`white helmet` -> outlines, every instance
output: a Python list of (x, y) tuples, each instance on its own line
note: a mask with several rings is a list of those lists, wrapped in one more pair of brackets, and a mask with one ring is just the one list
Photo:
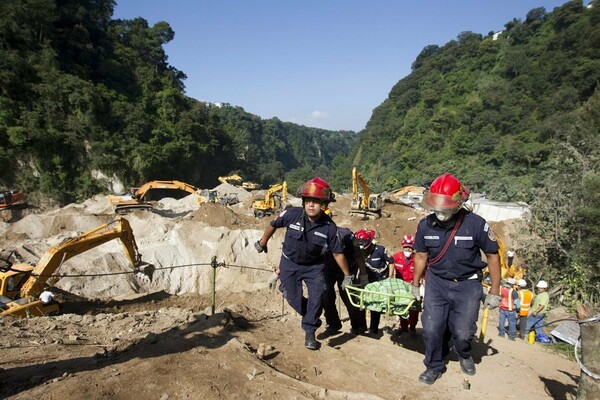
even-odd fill
[(514, 278), (512, 277), (510, 277), (506, 279), (506, 283), (511, 284), (509, 285), (514, 285), (516, 282)]
[(546, 281), (542, 280), (540, 280), (536, 285), (537, 288), (543, 288), (547, 289), (548, 287), (548, 283)]
[(509, 252), (508, 250), (506, 254), (508, 258), (513, 257), (515, 256), (515, 253), (513, 251), (509, 250)]
[(519, 287), (526, 287), (527, 285), (527, 284), (526, 280), (522, 279), (519, 279), (518, 284)]

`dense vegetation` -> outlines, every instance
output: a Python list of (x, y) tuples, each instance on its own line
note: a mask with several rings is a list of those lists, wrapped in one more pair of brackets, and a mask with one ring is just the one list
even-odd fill
[(565, 286), (567, 297), (599, 301), (600, 292), (600, 233), (596, 220), (600, 215), (599, 127), (600, 123), (600, 3), (587, 8), (580, 0), (570, 1), (550, 12), (535, 7), (523, 19), (509, 21), (500, 35), (464, 32), (443, 46), (427, 45), (413, 63), (412, 73), (397, 82), (361, 133), (327, 131), (254, 116), (235, 106), (206, 104), (185, 96), (184, 73), (169, 65), (163, 47), (175, 34), (166, 21), (150, 26), (144, 19), (112, 20), (114, 0), (3, 0), (0, 10), (0, 185), (37, 193), (62, 203), (83, 199), (107, 189), (98, 172), (130, 186), (154, 179), (179, 179), (205, 188), (216, 185), (216, 177), (234, 172), (265, 185), (287, 179), (293, 191), (307, 178), (317, 175), (329, 180), (337, 191), (349, 190), (351, 168), (355, 164), (377, 192), (413, 183), (426, 185), (440, 172), (453, 172), (476, 191), (499, 200), (523, 200), (532, 203), (531, 243), (522, 244), (519, 255), (526, 259), (532, 280), (542, 277)]
[(116, 177), (128, 186), (156, 179), (177, 179), (204, 187), (217, 185), (216, 177), (236, 170), (265, 184), (281, 181), (287, 171), (302, 166), (330, 166), (335, 155), (348, 154), (356, 135), (319, 130), (273, 120), (263, 121), (236, 108), (216, 109), (184, 95), (185, 74), (168, 64), (163, 45), (174, 38), (174, 32), (165, 21), (150, 27), (145, 19), (112, 20), (114, 0), (4, 0), (1, 5), (0, 26), (0, 164), (0, 181), (1, 185), (24, 189), (30, 194), (37, 192), (63, 203), (88, 197), (105, 189), (96, 178), (97, 172)]

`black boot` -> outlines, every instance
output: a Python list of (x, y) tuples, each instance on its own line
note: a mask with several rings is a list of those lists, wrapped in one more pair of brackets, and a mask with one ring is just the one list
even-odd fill
[(419, 382), (425, 383), (426, 384), (431, 385), (443, 374), (440, 372), (436, 372), (432, 370), (428, 369), (422, 373), (419, 377)]
[(307, 332), (305, 336), (305, 347), (311, 350), (317, 350), (319, 346), (319, 344), (316, 339), (315, 336), (314, 332)]

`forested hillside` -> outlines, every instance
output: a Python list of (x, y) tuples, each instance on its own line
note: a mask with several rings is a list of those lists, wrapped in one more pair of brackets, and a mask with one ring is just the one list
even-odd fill
[(186, 96), (184, 90), (185, 74), (169, 64), (163, 46), (175, 37), (168, 23), (160, 22), (151, 27), (144, 19), (112, 20), (114, 0), (6, 0), (1, 3), (0, 24), (0, 164), (0, 186), (25, 189), (31, 197), (35, 192), (63, 203), (85, 198), (106, 189), (102, 181), (92, 178), (99, 172), (118, 179), (126, 185), (137, 185), (153, 179), (177, 179), (204, 187), (217, 185), (216, 177), (235, 170), (264, 184), (271, 184), (282, 180), (286, 172), (301, 166), (329, 165), (336, 155), (347, 155), (355, 140), (354, 133), (325, 131), (272, 120), (264, 121), (237, 108), (216, 109)]
[(585, 7), (581, 1), (571, 1), (549, 13), (543, 8), (532, 9), (523, 20), (515, 19), (506, 23), (505, 30), (494, 39), (493, 31), (485, 35), (464, 31), (443, 46), (431, 45), (424, 48), (412, 65), (412, 72), (393, 87), (387, 99), (376, 109), (361, 136), (354, 160), (378, 189), (386, 189), (411, 183), (427, 184), (440, 173), (450, 170), (461, 177), (477, 191), (485, 191), (495, 199), (531, 201), (533, 197), (532, 189), (553, 169), (559, 157), (557, 145), (565, 141), (574, 126), (573, 113), (580, 109), (597, 88), (600, 76), (600, 7)]

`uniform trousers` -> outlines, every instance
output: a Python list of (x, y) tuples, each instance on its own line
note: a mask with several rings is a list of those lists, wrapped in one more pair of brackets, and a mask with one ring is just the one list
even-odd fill
[[(325, 290), (325, 281), (323, 272), (324, 268), (324, 264), (309, 265), (299, 265), (282, 255), (280, 263), (280, 289), (288, 303), (292, 308), (302, 316), (302, 329), (307, 333), (314, 333), (321, 324), (320, 316), (323, 310), (323, 294)], [(307, 288), (308, 298), (304, 297), (303, 292), (303, 282)]]
[(427, 283), (424, 296), (424, 310), (422, 316), (423, 335), (425, 346), (425, 356), (424, 363), (428, 369), (438, 372), (442, 372), (444, 368), (444, 358), (449, 352), (448, 338), (453, 338), (454, 350), (458, 356), (464, 359), (471, 357), (471, 342), (476, 332), (478, 315), (483, 292), (481, 283), (478, 279), (457, 281), (444, 279), (437, 276), (429, 271), (427, 275)]

